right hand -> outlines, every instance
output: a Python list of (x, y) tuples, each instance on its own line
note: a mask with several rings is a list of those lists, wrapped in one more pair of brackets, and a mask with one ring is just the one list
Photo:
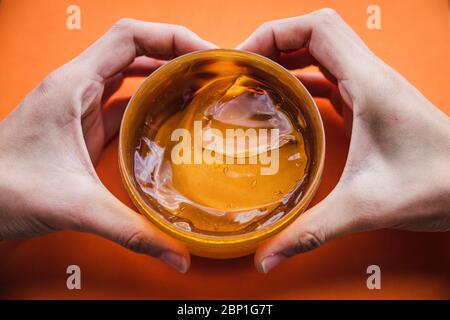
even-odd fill
[(323, 74), (303, 74), (298, 76), (313, 95), (329, 98), (343, 117), (351, 134), (351, 142), (347, 161), (342, 175), (336, 187), (323, 201), (300, 216), (298, 220), (282, 232), (262, 245), (256, 253), (255, 262), (258, 269), (266, 273), (286, 258), (315, 248), (327, 241), (349, 233), (382, 228), (392, 228), (422, 231), (450, 231), (450, 120), (405, 79), (374, 55), (351, 28), (332, 9), (323, 9), (307, 15), (265, 23), (237, 48), (253, 52), (272, 58), (289, 69), (297, 69), (313, 64), (318, 65)]
[(148, 74), (164, 62), (158, 59), (167, 60), (192, 51), (210, 49), (215, 46), (183, 27), (128, 19), (123, 19), (82, 54), (50, 74), (39, 86), (32, 91), (12, 113), (0, 123), (0, 239), (22, 239), (66, 229), (93, 233), (109, 239), (134, 251), (158, 258), (181, 272), (187, 272), (190, 260), (189, 253), (185, 246), (152, 225), (146, 218), (129, 208), (112, 195), (102, 183), (93, 168), (104, 147), (119, 129), (124, 107), (118, 105), (114, 108), (105, 109), (104, 104), (120, 86), (126, 76)]

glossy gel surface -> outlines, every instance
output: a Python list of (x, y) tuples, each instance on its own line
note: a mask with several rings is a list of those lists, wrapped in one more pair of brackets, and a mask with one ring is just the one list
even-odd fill
[[(236, 75), (212, 78), (202, 82), (200, 86), (189, 88), (183, 96), (180, 104), (174, 108), (160, 108), (171, 111), (148, 115), (136, 148), (134, 163), (134, 173), (140, 188), (149, 202), (157, 204), (165, 218), (178, 227), (188, 231), (215, 235), (243, 233), (267, 226), (281, 218), (286, 213), (286, 207), (296, 203), (301, 195), (301, 188), (307, 175), (308, 159), (305, 143), (303, 138), (304, 120), (295, 107), (281, 92), (244, 71)], [(184, 164), (173, 161), (176, 144), (185, 142), (190, 149)], [(182, 139), (173, 139), (173, 133), (180, 128), (190, 134)], [(242, 136), (247, 133), (247, 140), (238, 143), (239, 132)], [(271, 136), (272, 129), (277, 129), (276, 137)], [(194, 151), (198, 151), (199, 157), (195, 158)], [(186, 80), (196, 83), (194, 78)]]

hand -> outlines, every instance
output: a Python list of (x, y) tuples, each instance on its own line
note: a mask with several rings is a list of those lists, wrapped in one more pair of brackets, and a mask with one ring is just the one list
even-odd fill
[(341, 178), (334, 190), (320, 203), (306, 212), (285, 230), (262, 245), (256, 253), (255, 264), (260, 271), (266, 273), (286, 258), (315, 248), (327, 241), (349, 233), (382, 228), (392, 228), (422, 231), (450, 231), (450, 120), (403, 78), (374, 55), (346, 23), (332, 9), (324, 9), (307, 15), (270, 22), (263, 25), (237, 48), (254, 52), (270, 57), (288, 68), (297, 69), (313, 64), (318, 65), (322, 73), (298, 75), (300, 79), (313, 95), (329, 98), (342, 115), (351, 133), (351, 142), (347, 161)]
[[(124, 107), (104, 109), (103, 105), (120, 86), (124, 77), (150, 72), (163, 63), (160, 59), (168, 59), (191, 51), (209, 49), (213, 46), (185, 28), (180, 26), (150, 23), (126, 19), (120, 21), (92, 46), (76, 58), (52, 73), (36, 88), (24, 100), (0, 125), (0, 239), (11, 239), (26, 238), (65, 229), (94, 233), (112, 240), (132, 250), (159, 258), (183, 273), (189, 266), (189, 254), (185, 247), (156, 229), (144, 218), (117, 200), (102, 184), (95, 171), (94, 166), (104, 146), (117, 133)], [(148, 56), (134, 59), (142, 55)]]

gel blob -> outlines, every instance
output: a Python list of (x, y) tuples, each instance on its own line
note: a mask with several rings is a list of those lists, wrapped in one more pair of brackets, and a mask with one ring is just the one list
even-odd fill
[(212, 62), (194, 66), (179, 79), (169, 79), (154, 90), (164, 90), (165, 94), (148, 102), (152, 105), (135, 140), (134, 175), (141, 193), (146, 201), (173, 225), (185, 231), (209, 235), (232, 235), (246, 233), (271, 225), (283, 217), (299, 200), (308, 177), (310, 146), (305, 120), (299, 109), (283, 91), (268, 84), (264, 76), (231, 61)]

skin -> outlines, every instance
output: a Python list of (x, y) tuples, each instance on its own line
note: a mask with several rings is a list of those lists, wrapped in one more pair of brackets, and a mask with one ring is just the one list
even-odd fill
[[(314, 64), (318, 65), (323, 74), (302, 74), (298, 76), (314, 96), (328, 97), (343, 117), (351, 136), (349, 155), (342, 177), (333, 192), (281, 233), (263, 244), (255, 254), (255, 263), (259, 271), (266, 273), (286, 258), (315, 248), (329, 240), (349, 233), (382, 228), (394, 228), (423, 231), (450, 231), (450, 120), (401, 76), (377, 58), (334, 11), (326, 9), (303, 16), (265, 23), (237, 48), (269, 56), (291, 70)], [(0, 239), (21, 239), (65, 229), (93, 233), (114, 241), (132, 250), (161, 259), (182, 273), (188, 269), (190, 261), (187, 249), (155, 228), (144, 218), (120, 202), (103, 186), (93, 168), (104, 146), (118, 130), (123, 111), (123, 103), (107, 109), (102, 106), (120, 86), (124, 77), (147, 74), (172, 57), (192, 51), (214, 48), (214, 46), (183, 27), (124, 19), (120, 21), (104, 36), (79, 56), (51, 74), (0, 124), (0, 167), (8, 169), (0, 171)]]
[(350, 233), (383, 228), (391, 228), (418, 231), (450, 231), (450, 119), (431, 103), (405, 79), (375, 56), (347, 24), (332, 9), (323, 9), (307, 15), (265, 23), (237, 48), (253, 52), (272, 58), (288, 68), (297, 69), (313, 64), (318, 66), (323, 74), (302, 74), (298, 76), (313, 95), (330, 99), (344, 119), (351, 137), (349, 153), (342, 176), (333, 191), (320, 203), (306, 212), (281, 233), (262, 244), (255, 254), (255, 265), (261, 272), (266, 273), (288, 257), (314, 249), (328, 241)]
[(179, 26), (144, 22), (126, 19), (120, 21), (100, 39), (79, 56), (52, 73), (30, 93), (10, 115), (0, 123), (0, 234), (0, 239), (21, 239), (65, 229), (93, 233), (114, 241), (129, 249), (161, 259), (179, 271), (184, 272), (188, 269), (190, 258), (186, 248), (151, 225), (148, 221), (115, 198), (100, 181), (94, 168), (103, 148), (118, 130), (124, 108), (124, 104), (106, 109), (102, 106), (120, 86), (124, 77), (147, 74), (164, 62), (158, 59), (169, 59), (192, 51), (210, 49), (214, 46), (183, 27)]

